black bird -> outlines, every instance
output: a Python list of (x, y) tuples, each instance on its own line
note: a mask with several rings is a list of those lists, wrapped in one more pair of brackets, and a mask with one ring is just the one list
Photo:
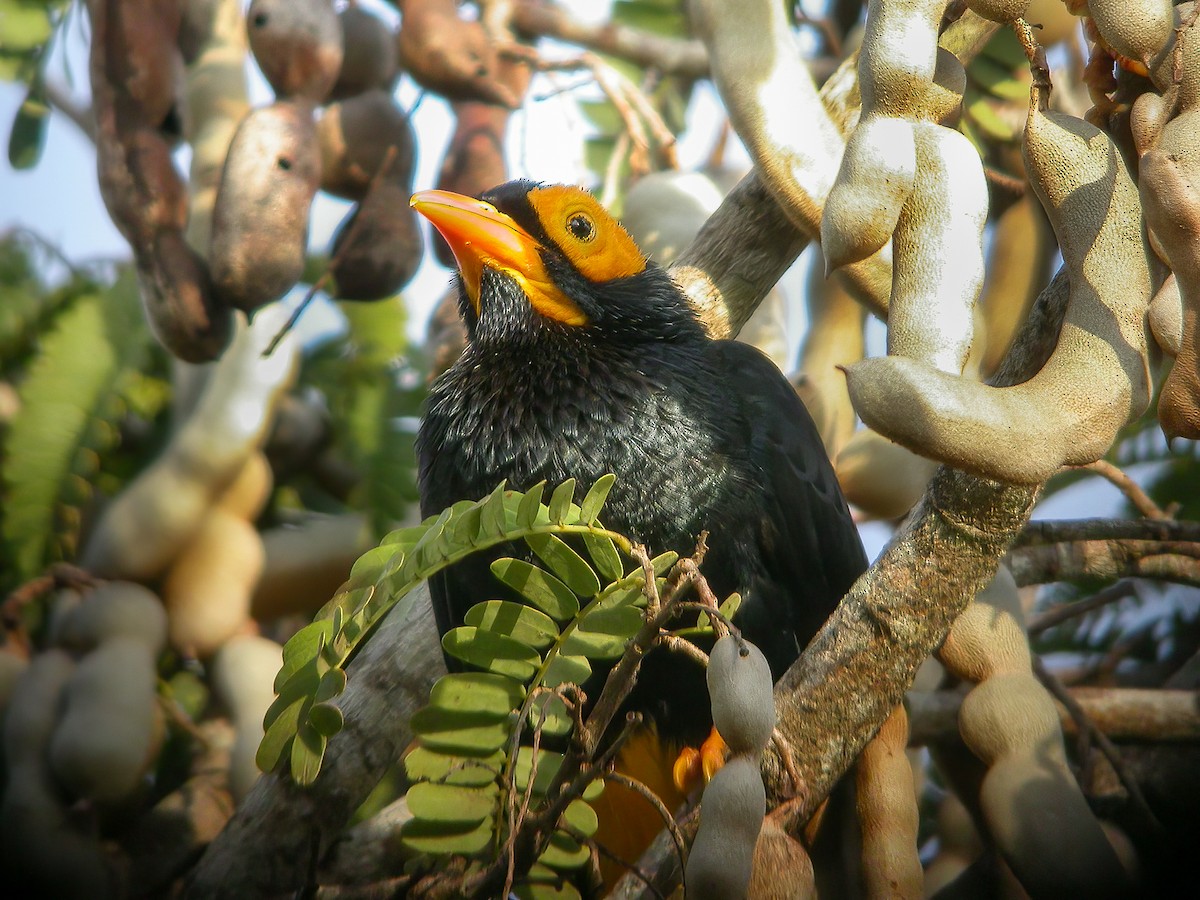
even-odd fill
[[(703, 571), (719, 598), (738, 590), (744, 599), (734, 621), (768, 658), (776, 679), (793, 662), (867, 564), (864, 551), (814, 424), (789, 384), (770, 360), (748, 344), (708, 338), (680, 289), (662, 268), (647, 260), (626, 232), (591, 195), (581, 189), (519, 180), (500, 185), (476, 199), (441, 191), (421, 191), (411, 202), (444, 236), (458, 260), (460, 307), (469, 337), (463, 356), (433, 384), (418, 439), (422, 512), (431, 515), (459, 500), (483, 497), (503, 479), (518, 490), (575, 477), (582, 490), (609, 471), (618, 477), (605, 507), (604, 523), (657, 551), (690, 555), (702, 530), (710, 533)], [(659, 793), (670, 808), (682, 795), (673, 791), (671, 773), (678, 754), (705, 742), (713, 727), (702, 669), (684, 655), (654, 650), (645, 660), (629, 707), (642, 712), (649, 726), (641, 743), (631, 742), (620, 764)], [(430, 585), (439, 631), (460, 625), (469, 607), (503, 593), (484, 560), (467, 559)], [(622, 849), (634, 859), (662, 824), (652, 812), (640, 836), (630, 809), (618, 828), (602, 825), (601, 842), (623, 836)]]

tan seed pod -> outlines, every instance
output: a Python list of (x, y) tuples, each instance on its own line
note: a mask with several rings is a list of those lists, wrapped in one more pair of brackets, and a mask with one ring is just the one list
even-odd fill
[(402, 22), (397, 37), (398, 61), (419, 85), (450, 100), (477, 100), (514, 108), (520, 99), (496, 77), (499, 59), (497, 51), (479, 22), (460, 18), (454, 0), (406, 0), (402, 13)]
[(1081, 19), (1071, 13), (1064, 0), (1030, 0), (1026, 14), (1026, 21), (1037, 27), (1036, 37), (1043, 46), (1050, 47), (1066, 40), (1079, 38)]
[(867, 428), (857, 430), (840, 450), (835, 461), (836, 475), (848, 502), (871, 517), (892, 520), (905, 516), (922, 496), (938, 464), (923, 458)]
[(1142, 94), (1134, 101), (1130, 114), (1130, 127), (1138, 155), (1141, 156), (1156, 146), (1163, 129), (1177, 109), (1178, 87), (1173, 85), (1165, 94), (1161, 95), (1150, 90)]
[(963, 96), (966, 89), (967, 78), (965, 68), (954, 54), (943, 48), (939, 47), (937, 51), (934, 76), (923, 106), (925, 116), (932, 121), (953, 127), (961, 117)]
[(913, 358), (955, 375), (962, 372), (969, 354), (974, 330), (973, 310), (983, 279), (982, 235), (990, 199), (977, 150), (962, 134), (935, 124), (920, 122), (914, 126), (918, 166), (913, 189), (901, 211), (893, 239), (893, 283), (888, 315), (888, 354)]
[(213, 691), (228, 711), (236, 732), (230, 760), (230, 785), (235, 801), (239, 801), (247, 794), (260, 773), (255, 762), (255, 754), (264, 734), (263, 717), (275, 698), (273, 682), (282, 665), (282, 649), (279, 644), (266, 638), (253, 635), (240, 635), (226, 642), (213, 658), (211, 665)]
[(1183, 338), (1183, 309), (1176, 276), (1172, 273), (1167, 278), (1150, 303), (1148, 319), (1152, 335), (1161, 350), (1173, 357), (1178, 356)]
[(917, 850), (919, 817), (912, 768), (905, 753), (909, 735), (907, 714), (903, 706), (898, 705), (864, 749), (855, 764), (855, 802), (862, 843), (862, 865), (863, 895), (869, 897), (922, 898), (923, 874)]
[(967, 6), (977, 14), (989, 20), (1003, 24), (1011, 23), (1024, 16), (1030, 4), (1030, 0), (966, 0)]
[(172, 646), (183, 653), (200, 658), (208, 658), (250, 623), (250, 599), (263, 569), (264, 555), (262, 541), (256, 529), (243, 519), (219, 508), (213, 508), (204, 519), (192, 540), (167, 572), (162, 588), (163, 601), (167, 611), (169, 639)]
[(182, 231), (162, 230), (153, 238), (152, 252), (138, 256), (138, 278), (139, 294), (146, 319), (158, 342), (180, 360), (193, 363), (211, 362), (219, 357), (229, 345), (234, 329), (232, 311), (212, 287), (207, 266), (186, 241)]
[(1147, 408), (1150, 382), (1145, 345), (1145, 317), (1153, 286), (1138, 194), (1119, 151), (1105, 133), (1079, 119), (1034, 108), (1026, 130), (1027, 167), (1059, 241), (1070, 278), (1070, 302), (1056, 348), (1041, 372), (1018, 386), (995, 388), (934, 370), (926, 364), (897, 357), (865, 360), (847, 369), (847, 382), (854, 407), (866, 424), (920, 454), (984, 476), (1017, 483), (1035, 483), (1046, 479), (1063, 465), (1090, 463), (1104, 454), (1122, 426)]
[(351, 567), (358, 557), (374, 545), (365, 517), (361, 515), (342, 515), (315, 518), (297, 527), (282, 527), (266, 530), (262, 535), (265, 552), (265, 569), (252, 599), (252, 616), (259, 621), (270, 621), (284, 615), (300, 614), (310, 616), (326, 603), (348, 576)]
[(132, 639), (142, 644), (156, 657), (166, 645), (166, 616), (159, 598), (144, 586), (124, 581), (108, 581), (98, 585), (86, 594), (57, 621), (54, 631), (56, 644), (79, 653), (89, 651), (98, 645), (119, 636)]
[(733, 753), (761, 753), (769, 741), (775, 726), (775, 709), (773, 699), (773, 679), (769, 664), (763, 654), (754, 644), (731, 633), (719, 639), (710, 653), (706, 676), (715, 728)]
[(65, 689), (63, 712), (51, 738), (49, 759), (56, 779), (74, 796), (102, 803), (116, 803), (135, 793), (163, 734), (156, 696), (157, 681), (156, 656), (139, 638), (116, 636), (99, 645), (80, 661)]
[(912, 191), (916, 175), (917, 161), (913, 125), (906, 119), (887, 117), (872, 117), (861, 120), (847, 142), (838, 175), (827, 197), (821, 222), (821, 241), (828, 273), (847, 264), (860, 261), (877, 252), (890, 240), (901, 210)]
[(938, 29), (946, 0), (870, 0), (859, 61), (860, 86), (864, 116), (913, 117), (923, 108), (936, 67)]
[(230, 146), (214, 207), (210, 252), (213, 286), (227, 303), (249, 313), (279, 298), (296, 284), (304, 269), (309, 209), (320, 180), (320, 161), (310, 107), (306, 105), (280, 100), (273, 105), (252, 111), (241, 123)]
[(271, 465), (266, 456), (260, 449), (252, 452), (230, 485), (215, 498), (214, 505), (240, 518), (252, 522), (259, 516), (271, 494), (274, 480)]
[(316, 135), (320, 150), (321, 166), (320, 188), (326, 192), (351, 200), (361, 200), (366, 196), (372, 180), (394, 148), (394, 158), (389, 165), (388, 177), (397, 181), (411, 183), (415, 154), (415, 137), (407, 117), (386, 91), (373, 89), (328, 106), (316, 124)]
[(738, 755), (731, 758), (713, 777), (705, 788), (702, 800), (700, 824), (689, 855), (685, 875), (685, 895), (692, 900), (723, 900), (745, 896), (752, 874), (755, 848), (766, 810), (765, 790), (756, 756)]
[(761, 900), (797, 900), (801, 898), (813, 898), (817, 896), (813, 862), (803, 844), (791, 835), (771, 817), (766, 817), (763, 822), (754, 853), (752, 878), (746, 896)]
[(1088, 11), (1090, 18), (1108, 45), (1119, 54), (1149, 66), (1153, 65), (1172, 39), (1175, 20), (1172, 0), (1088, 0)]
[(247, 29), (251, 49), (265, 78), (280, 98), (302, 98), (317, 103), (325, 100), (337, 79), (343, 60), (341, 25), (331, 0), (252, 0), (246, 15)]
[(112, 85), (116, 88), (122, 112), (134, 114), (138, 123), (153, 128), (161, 126), (176, 103), (177, 89), (182, 72), (181, 59), (176, 40), (182, 17), (182, 1), (178, 0), (106, 0), (101, 4), (93, 3), (92, 15), (107, 17), (106, 50)]
[(372, 89), (380, 88), (390, 90), (398, 72), (396, 37), (390, 28), (381, 19), (357, 5), (349, 5), (339, 13), (343, 45), (342, 62), (338, 78), (330, 94), (331, 99), (348, 98)]
[(333, 295), (339, 299), (369, 301), (385, 299), (398, 293), (414, 275), (421, 261), (423, 242), (415, 211), (408, 205), (412, 187), (407, 180), (398, 182), (389, 178), (377, 182), (364, 200), (359, 203), (339, 227), (333, 239), (330, 267), (334, 282)]

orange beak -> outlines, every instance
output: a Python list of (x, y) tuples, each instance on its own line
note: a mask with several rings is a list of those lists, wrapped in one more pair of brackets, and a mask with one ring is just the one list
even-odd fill
[(413, 194), (409, 204), (431, 222), (447, 242), (457, 261), (465, 288), (476, 314), (480, 316), (480, 290), (483, 268), (487, 267), (506, 273), (519, 284), (536, 310), (545, 315), (570, 325), (583, 325), (588, 319), (554, 284), (543, 264), (538, 242), (510, 217), (488, 203), (449, 191), (427, 190)]

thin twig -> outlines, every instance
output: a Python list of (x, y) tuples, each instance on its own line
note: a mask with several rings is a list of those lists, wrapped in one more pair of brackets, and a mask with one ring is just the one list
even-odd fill
[(1099, 591), (1085, 599), (1059, 605), (1034, 618), (1027, 627), (1027, 633), (1033, 637), (1063, 622), (1111, 604), (1136, 593), (1133, 583), (1127, 580), (1122, 580)]
[(1112, 766), (1135, 808), (1153, 832), (1165, 833), (1164, 827), (1150, 808), (1136, 780), (1129, 771), (1115, 745), (1101, 730), (1097, 728), (1079, 704), (1057, 677), (1048, 671), (1040, 657), (1035, 655), (1032, 660), (1033, 672), (1050, 693), (1065, 707), (1081, 732), (1086, 731), (1096, 746)]
[(1171, 518), (1141, 487), (1120, 468), (1106, 460), (1102, 459), (1083, 465), (1070, 467), (1092, 472), (1104, 478), (1118, 488), (1144, 517), (1151, 519), (1162, 520)]
[(655, 645), (660, 645), (669, 651), (679, 653), (688, 657), (702, 667), (707, 667), (709, 656), (692, 642), (686, 639), (664, 631), (656, 638)]
[(593, 848), (601, 855), (625, 869), (628, 873), (638, 880), (659, 900), (665, 900), (664, 894), (655, 886), (647, 875), (638, 868), (636, 864), (619, 856), (589, 837), (587, 841), (589, 848)]
[(637, 793), (652, 804), (664, 823), (665, 827), (669, 830), (677, 852), (681, 868), (686, 866), (687, 858), (687, 852), (686, 843), (679, 829), (674, 816), (657, 795), (645, 785), (639, 781), (622, 773), (612, 772), (605, 776), (605, 780), (620, 784)]

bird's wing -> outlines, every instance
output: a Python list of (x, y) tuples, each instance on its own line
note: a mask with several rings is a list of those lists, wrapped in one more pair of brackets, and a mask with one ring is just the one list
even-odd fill
[(818, 432), (803, 403), (774, 363), (749, 344), (720, 340), (711, 345), (717, 371), (731, 389), (739, 393), (746, 416), (742, 424), (754, 467), (763, 479), (763, 504), (755, 535), (744, 538), (756, 541), (761, 570), (751, 575), (746, 606), (739, 615), (748, 636), (761, 633), (768, 644), (778, 641), (776, 653), (763, 646), (775, 669), (790, 664), (780, 630), (788, 624), (796, 642), (790, 656), (803, 648), (867, 565), (864, 549)]

